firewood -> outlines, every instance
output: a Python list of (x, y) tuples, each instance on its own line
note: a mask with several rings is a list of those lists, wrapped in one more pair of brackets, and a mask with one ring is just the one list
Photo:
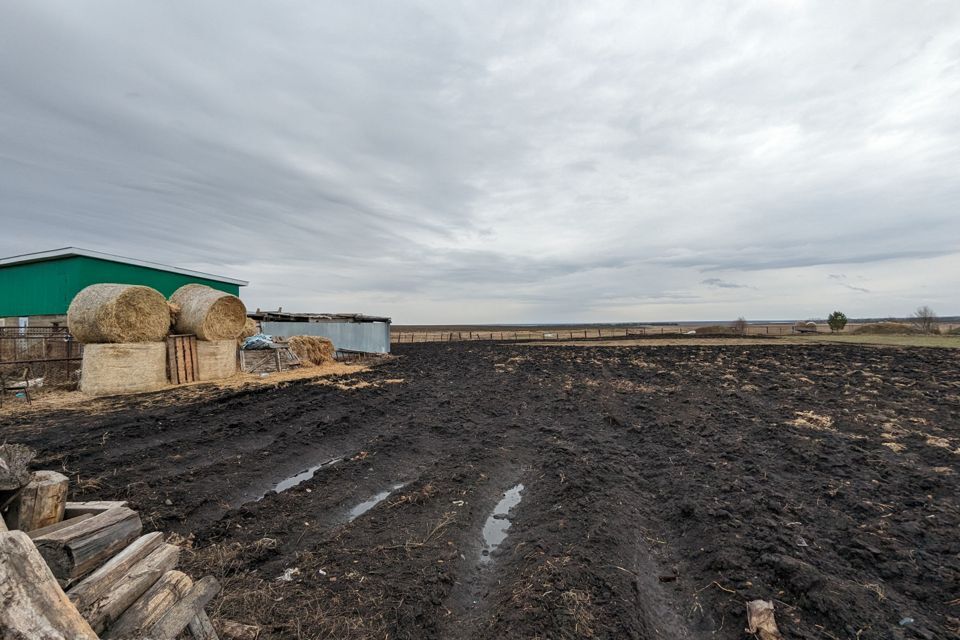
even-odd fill
[(67, 502), (65, 506), (65, 518), (70, 518), (87, 513), (94, 515), (101, 513), (111, 508), (120, 507), (128, 507), (127, 501), (88, 501), (86, 502)]
[(37, 453), (32, 449), (23, 445), (15, 444), (1, 444), (0, 449), (0, 491), (16, 490), (30, 481), (30, 474), (27, 467)]
[(220, 626), (221, 632), (225, 640), (257, 640), (260, 634), (261, 628), (258, 626), (239, 623), (234, 621), (220, 619)]
[(177, 564), (180, 548), (173, 545), (163, 544), (130, 568), (128, 572), (115, 583), (110, 590), (86, 607), (81, 608), (81, 612), (96, 632), (101, 633), (152, 586), (167, 572), (173, 569)]
[(63, 520), (57, 523), (53, 524), (37, 529), (28, 532), (28, 536), (32, 539), (35, 539), (44, 535), (55, 532), (73, 525), (94, 516), (91, 514), (83, 514), (72, 518)]
[(23, 487), (11, 502), (7, 518), (9, 528), (27, 532), (54, 524), (63, 519), (69, 480), (65, 475), (52, 471), (37, 471), (32, 474), (29, 482)]
[(188, 626), (191, 634), (195, 640), (220, 640), (213, 625), (208, 616), (204, 610), (200, 610)]
[(128, 573), (133, 566), (145, 558), (161, 545), (163, 536), (160, 532), (153, 532), (141, 536), (96, 570), (77, 584), (67, 591), (67, 595), (79, 610), (83, 611), (89, 608), (96, 600), (100, 598)]
[(23, 531), (0, 533), (0, 577), (3, 605), (0, 609), (0, 628), (3, 638), (42, 638), (52, 640), (97, 640), (96, 634), (65, 595), (32, 541)]
[(109, 627), (102, 637), (119, 639), (136, 638), (142, 637), (159, 619), (168, 609), (185, 596), (192, 586), (192, 580), (185, 574), (175, 569), (165, 573)]
[(146, 635), (152, 640), (174, 640), (200, 612), (202, 612), (211, 599), (220, 591), (220, 585), (214, 577), (207, 576), (195, 583), (188, 593), (163, 615)]
[(121, 507), (109, 510), (66, 528), (36, 538), (35, 543), (54, 574), (65, 585), (86, 575), (112, 556), (132, 542), (140, 534), (142, 527), (141, 521), (137, 513), (127, 508)]

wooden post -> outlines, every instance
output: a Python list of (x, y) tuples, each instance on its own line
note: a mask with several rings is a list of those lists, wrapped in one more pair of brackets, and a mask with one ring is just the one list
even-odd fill
[(9, 528), (28, 532), (57, 523), (63, 518), (69, 481), (67, 477), (59, 473), (51, 471), (38, 471), (33, 473), (30, 480), (12, 501), (7, 519)]
[(211, 576), (207, 576), (195, 583), (189, 592), (162, 616), (148, 631), (147, 636), (153, 640), (174, 640), (180, 633), (206, 606), (210, 601), (220, 590), (220, 584)]
[(152, 627), (167, 610), (186, 595), (192, 586), (192, 580), (185, 574), (175, 569), (165, 573), (111, 625), (103, 635), (105, 639), (113, 638), (120, 639), (144, 637), (146, 631)]
[(15, 531), (0, 534), (0, 584), (2, 588), (3, 605), (0, 609), (0, 629), (4, 638), (42, 638), (52, 640), (97, 640), (96, 634), (65, 595), (33, 543), (24, 532)]
[(208, 616), (202, 608), (190, 622), (189, 627), (190, 633), (195, 640), (219, 640), (218, 636)]
[(99, 501), (71, 502), (67, 501), (65, 507), (64, 518), (72, 518), (87, 513), (96, 515), (112, 508), (129, 506), (126, 501)]
[(95, 601), (99, 599), (127, 574), (131, 568), (149, 555), (162, 544), (162, 534), (158, 532), (152, 532), (140, 537), (68, 591), (67, 595), (79, 610), (83, 611), (90, 608)]
[(146, 592), (163, 575), (174, 568), (177, 564), (180, 548), (173, 545), (162, 544), (146, 557), (131, 567), (112, 588), (86, 608), (80, 610), (96, 632), (102, 632), (113, 621), (119, 619), (120, 615)]
[(61, 520), (60, 522), (37, 529), (28, 532), (28, 536), (32, 539), (72, 526), (88, 518), (93, 517), (92, 513), (85, 513), (72, 518)]
[(63, 584), (67, 584), (87, 574), (129, 544), (140, 535), (142, 528), (141, 520), (137, 513), (124, 507), (109, 510), (66, 528), (36, 538), (35, 543), (54, 574)]

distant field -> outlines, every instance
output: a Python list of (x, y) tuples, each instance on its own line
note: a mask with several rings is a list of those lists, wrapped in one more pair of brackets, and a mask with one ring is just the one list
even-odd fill
[[(391, 329), (391, 340), (394, 344), (425, 342), (449, 342), (469, 340), (525, 341), (536, 340), (540, 341), (603, 340), (621, 339), (632, 340), (643, 337), (655, 337), (674, 336), (678, 339), (689, 340), (694, 336), (721, 340), (738, 338), (731, 327), (728, 336), (724, 337), (722, 324), (697, 325), (691, 323), (679, 325), (553, 325), (531, 326), (489, 325), (394, 325)], [(791, 323), (750, 324), (746, 330), (746, 337), (777, 337), (887, 345), (960, 347), (960, 336), (907, 336), (855, 335), (851, 333), (862, 325), (850, 323), (841, 334), (832, 334), (827, 324), (818, 324), (816, 334), (795, 334)], [(943, 322), (940, 330), (947, 331), (959, 325)], [(694, 333), (709, 326), (714, 331), (704, 334)]]
[(876, 335), (824, 334), (813, 336), (794, 336), (790, 338), (791, 341), (816, 342), (831, 342), (899, 346), (932, 347), (960, 348), (960, 335)]

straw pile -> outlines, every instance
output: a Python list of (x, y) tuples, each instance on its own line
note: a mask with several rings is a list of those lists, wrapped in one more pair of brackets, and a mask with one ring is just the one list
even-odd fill
[(170, 313), (165, 298), (157, 291), (147, 286), (116, 284), (94, 284), (83, 289), (74, 298), (69, 307), (67, 316), (70, 334), (81, 343), (130, 343), (163, 341), (170, 327)]
[(178, 305), (180, 309), (174, 329), (180, 334), (195, 334), (199, 340), (235, 340), (244, 329), (246, 318), (246, 308), (240, 299), (230, 294), (197, 284), (188, 284), (176, 290), (170, 299), (171, 303)]
[(97, 396), (112, 395), (150, 391), (162, 388), (167, 385), (167, 348), (164, 342), (144, 342), (124, 344), (87, 344), (84, 348), (82, 362), (80, 388), (83, 393)]
[(289, 348), (300, 360), (303, 366), (316, 366), (333, 362), (335, 350), (332, 341), (326, 338), (317, 336), (293, 336), (286, 341)]
[(259, 331), (258, 323), (251, 318), (247, 318), (242, 333), (238, 336), (238, 340), (242, 342), (244, 340), (249, 337), (256, 335)]

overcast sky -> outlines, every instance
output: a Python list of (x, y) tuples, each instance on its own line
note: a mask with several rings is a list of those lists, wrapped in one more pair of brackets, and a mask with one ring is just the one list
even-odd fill
[(852, 316), (906, 315), (923, 303), (943, 314), (960, 314), (960, 2), (635, 2), (329, 2), (20, 0), (0, 6), (0, 256), (76, 246), (247, 279), (242, 296), (249, 307), (388, 314), (401, 323), (821, 318), (837, 307)]

